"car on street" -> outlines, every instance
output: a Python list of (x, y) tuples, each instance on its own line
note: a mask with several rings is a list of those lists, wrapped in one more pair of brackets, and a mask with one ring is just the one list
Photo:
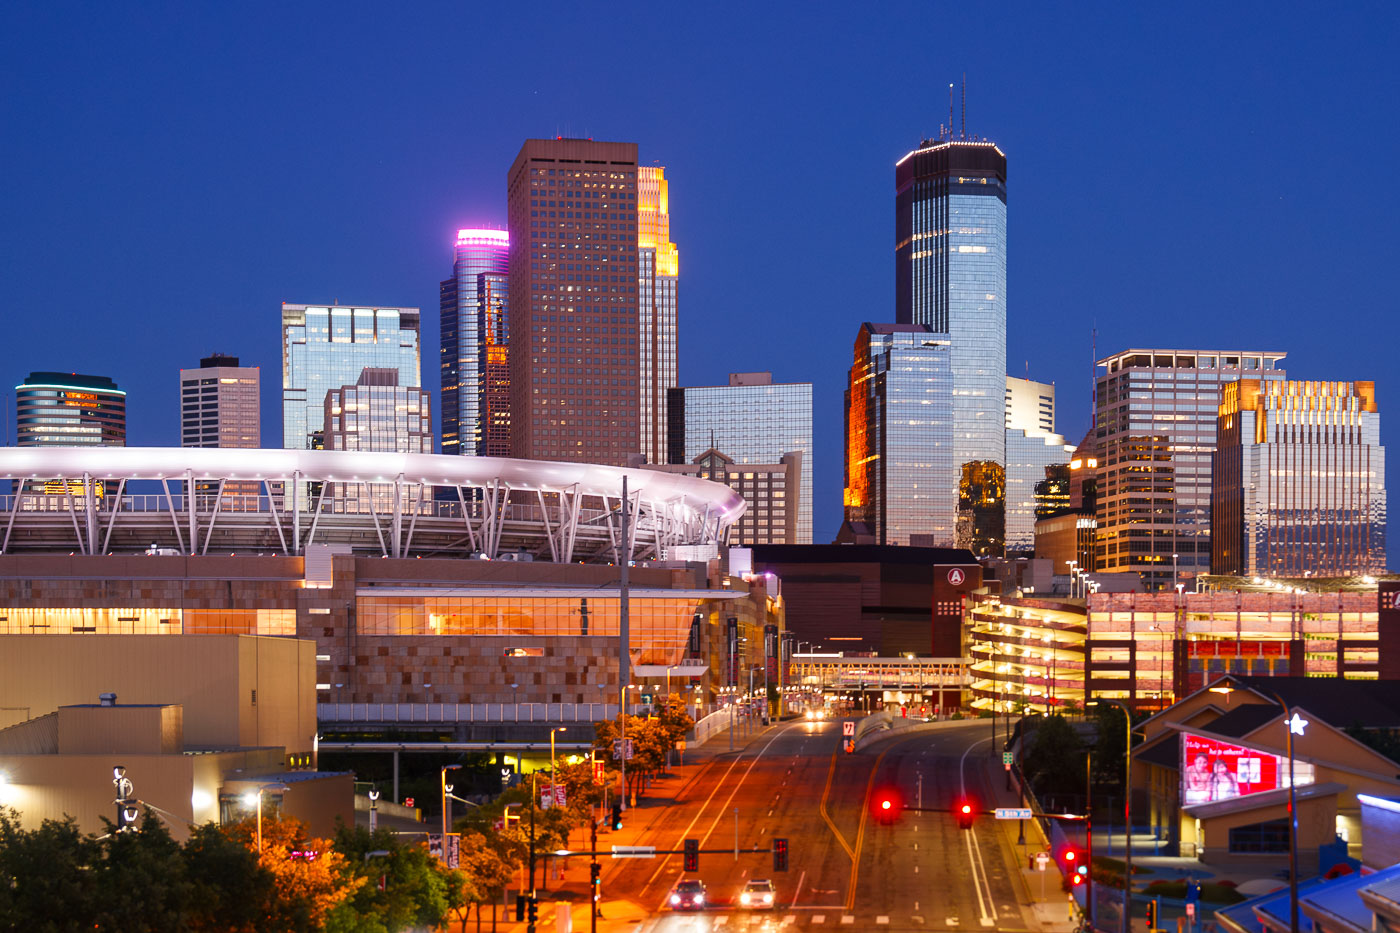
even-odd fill
[(672, 891), (669, 900), (671, 907), (677, 910), (695, 910), (704, 909), (706, 905), (706, 888), (702, 881), (695, 879), (685, 879), (678, 882)]
[(816, 709), (808, 709), (805, 714), (805, 719), (810, 721), (823, 720), (826, 718), (826, 713), (825, 709), (818, 708)]
[(750, 879), (744, 886), (739, 896), (738, 902), (740, 907), (755, 909), (772, 909), (775, 904), (776, 893), (772, 881), (767, 879)]

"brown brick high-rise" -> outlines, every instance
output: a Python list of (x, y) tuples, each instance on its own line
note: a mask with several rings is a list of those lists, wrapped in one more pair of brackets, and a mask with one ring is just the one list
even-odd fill
[(526, 140), (508, 173), (508, 208), (510, 239), (508, 322), (510, 346), (511, 452), (518, 458), (624, 465), (629, 454), (639, 451), (637, 144), (570, 139)]

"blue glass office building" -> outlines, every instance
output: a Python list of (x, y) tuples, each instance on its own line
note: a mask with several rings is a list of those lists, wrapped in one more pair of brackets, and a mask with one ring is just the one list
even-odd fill
[(975, 461), (1006, 462), (1004, 422), (1006, 383), (1006, 157), (994, 143), (964, 139), (927, 140), (896, 164), (896, 322), (925, 325), (950, 340), (953, 417), (953, 460), (958, 466)]
[(908, 545), (913, 535), (924, 536), (919, 543), (948, 548), (954, 545), (958, 512), (960, 471), (954, 463), (952, 346), (947, 337), (922, 324), (864, 324), (858, 332), (845, 400), (846, 449), (844, 503), (846, 521), (863, 525), (879, 545)]
[(328, 391), (355, 384), (364, 368), (388, 368), (396, 370), (400, 386), (420, 387), (420, 309), (355, 306), (319, 306), (283, 303), (282, 308), (283, 348), (283, 410), (284, 448), (313, 449), (320, 446), (325, 416), (324, 402)]
[[(508, 274), (509, 238), (507, 231), (484, 229), (461, 229), (456, 240), (453, 276), (440, 284), (440, 406), (441, 452), (445, 454), (485, 455), (491, 452), (488, 397), (492, 391), (488, 344), (505, 348), (504, 331), (505, 290), (498, 285)], [(485, 298), (488, 290), (496, 298), (491, 302)]]
[(778, 465), (786, 454), (800, 452), (801, 458), (795, 539), (785, 543), (812, 544), (812, 510), (813, 410), (811, 383), (773, 383), (769, 372), (731, 374), (729, 385), (673, 388), (668, 391), (668, 459), (671, 464), (689, 464), (712, 447), (734, 461), (729, 470), (742, 476), (744, 464)]

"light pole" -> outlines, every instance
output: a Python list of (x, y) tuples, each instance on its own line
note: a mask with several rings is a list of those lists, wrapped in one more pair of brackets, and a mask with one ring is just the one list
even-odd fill
[(1293, 712), (1279, 694), (1273, 693), (1276, 699), (1282, 707), (1284, 712), (1286, 751), (1289, 762), (1289, 885), (1290, 907), (1290, 933), (1299, 933), (1298, 873), (1297, 864), (1297, 834), (1298, 820), (1296, 806), (1296, 792), (1294, 776), (1294, 761), (1293, 738), (1294, 733), (1301, 735), (1308, 722)]
[(254, 791), (246, 792), (241, 799), (245, 806), (256, 807), (256, 831), (257, 850), (260, 855), (262, 851), (262, 827), (263, 795), (268, 789), (286, 791), (286, 785), (261, 785)]
[(557, 727), (550, 730), (551, 768), (551, 791), (557, 782), (555, 759), (555, 733), (567, 731), (567, 727)]
[(1125, 718), (1125, 735), (1126, 739), (1125, 752), (1125, 881), (1124, 904), (1122, 915), (1122, 932), (1127, 933), (1131, 929), (1130, 920), (1132, 899), (1132, 867), (1131, 774), (1131, 751), (1132, 729), (1131, 715), (1127, 706), (1120, 701), (1099, 699), (1098, 703), (1116, 706), (1123, 711)]
[(514, 721), (518, 726), (519, 720), (519, 699), (518, 690), (520, 685), (517, 683), (513, 683), (509, 685), (513, 691), (514, 709)]
[(443, 766), (440, 770), (440, 778), (442, 801), (442, 842), (443, 852), (447, 852), (447, 836), (450, 828), (448, 795), (451, 789), (446, 782), (446, 771), (461, 769), (461, 764), (450, 764)]
[(371, 835), (377, 831), (377, 802), (381, 793), (375, 788), (371, 788), (368, 792), (368, 796), (370, 801), (369, 818), (369, 828)]
[(1172, 556), (1173, 562), (1173, 587), (1179, 590), (1178, 579), (1178, 554), (1174, 552)]

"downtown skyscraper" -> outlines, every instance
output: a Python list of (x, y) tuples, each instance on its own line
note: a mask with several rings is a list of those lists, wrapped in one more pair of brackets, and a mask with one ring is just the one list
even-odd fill
[(677, 340), (678, 318), (678, 249), (670, 240), (669, 186), (662, 166), (641, 166), (638, 173), (638, 238), (639, 390), (641, 455), (651, 464), (666, 464), (668, 456), (668, 390), (676, 387), (678, 380)]
[(505, 315), (509, 260), (509, 236), (506, 231), (489, 229), (461, 229), (457, 234), (452, 277), (440, 283), (440, 403), (441, 451), (445, 454), (509, 456), (508, 342)]
[[(915, 534), (922, 543), (969, 548), (979, 555), (1002, 556), (1006, 542), (1007, 449), (1006, 304), (1006, 157), (994, 143), (953, 136), (950, 130), (928, 140), (896, 162), (896, 325), (923, 329), (941, 348), (937, 355), (948, 370), (942, 386), (925, 404), (947, 406), (949, 411), (916, 419), (947, 433), (948, 445), (916, 465), (913, 459), (898, 467), (860, 458), (889, 456), (870, 438), (853, 437), (851, 432), (876, 423), (857, 416), (860, 407), (852, 400), (866, 393), (859, 343), (847, 401), (847, 518), (860, 518), (881, 543), (907, 542)], [(879, 494), (882, 473), (890, 477), (919, 474), (914, 500)], [(898, 521), (884, 511), (899, 509)]]
[(622, 465), (641, 449), (639, 317), (639, 175), (636, 144), (573, 139), (532, 139), (525, 142), (507, 174), (510, 247), (507, 328), (512, 342), (509, 357), (512, 457)]
[(1005, 464), (1007, 225), (1006, 155), (993, 143), (959, 138), (925, 140), (896, 164), (896, 323), (924, 325), (948, 338), (953, 390), (953, 460), (960, 477), (973, 463)]
[(395, 369), (401, 386), (420, 387), (419, 308), (292, 304), (282, 303), (283, 354), (283, 447), (290, 449), (317, 449), (324, 446), (325, 398), (330, 390), (354, 384), (366, 367)]

